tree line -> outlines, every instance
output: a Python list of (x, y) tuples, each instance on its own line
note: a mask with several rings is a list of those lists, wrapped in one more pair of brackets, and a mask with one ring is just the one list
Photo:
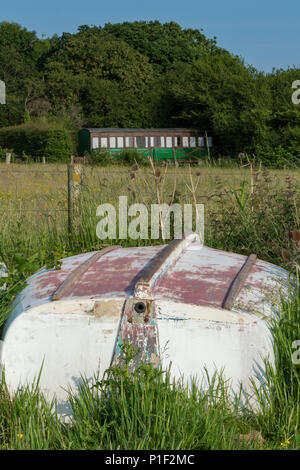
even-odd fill
[(201, 30), (183, 28), (175, 22), (163, 23), (156, 21), (138, 21), (98, 26), (81, 25), (77, 32), (38, 38), (36, 32), (30, 31), (16, 23), (0, 22), (0, 79), (6, 82), (7, 104), (0, 106), (0, 127), (16, 126), (25, 122), (35, 126), (49, 124), (58, 126), (68, 131), (73, 138), (81, 127), (196, 127), (213, 135), (216, 154), (235, 157), (240, 151), (255, 155), (274, 166), (290, 162), (299, 163), (300, 115), (300, 106), (292, 103), (292, 83), (300, 78), (300, 69), (294, 66), (286, 70), (276, 68), (270, 73), (264, 73), (246, 64), (243, 59), (218, 46), (215, 38), (209, 40)]

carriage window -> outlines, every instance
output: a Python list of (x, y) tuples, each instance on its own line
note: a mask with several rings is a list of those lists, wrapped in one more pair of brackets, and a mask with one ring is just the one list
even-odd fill
[(180, 145), (180, 137), (176, 136), (174, 138), (174, 146), (176, 147)]
[(155, 137), (151, 136), (150, 139), (150, 147), (157, 147), (158, 145), (158, 137)]
[(165, 147), (165, 138), (166, 137), (162, 136), (160, 138), (160, 147)]
[(99, 147), (99, 137), (93, 137), (92, 140), (92, 149), (98, 149)]
[(182, 146), (184, 147), (188, 147), (189, 145), (189, 138), (187, 137), (183, 137), (182, 140)]
[(107, 148), (108, 144), (108, 140), (107, 137), (101, 137), (101, 148)]
[(110, 137), (109, 140), (110, 144), (110, 148), (116, 148), (116, 137)]
[(124, 146), (123, 137), (117, 137), (117, 147), (119, 148), (123, 148)]
[(126, 146), (127, 147), (133, 147), (133, 137), (127, 137), (125, 138)]
[(172, 137), (168, 136), (167, 138), (166, 136), (166, 147), (171, 148), (172, 146)]
[(146, 146), (146, 137), (142, 136), (139, 136), (135, 137), (135, 144), (137, 148), (145, 148)]
[(198, 146), (200, 147), (204, 147), (204, 137), (198, 137)]
[(207, 137), (207, 143), (209, 147), (212, 147), (212, 137)]
[(192, 136), (191, 138), (190, 136), (190, 146), (192, 147), (196, 147), (196, 137)]

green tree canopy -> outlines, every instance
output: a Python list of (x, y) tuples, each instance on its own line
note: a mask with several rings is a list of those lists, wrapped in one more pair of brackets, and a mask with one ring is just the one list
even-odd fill
[(104, 26), (103, 31), (107, 32), (115, 37), (123, 40), (142, 54), (149, 58), (149, 62), (152, 64), (155, 75), (160, 75), (168, 70), (170, 66), (178, 62), (189, 63), (202, 56), (203, 50), (210, 49), (215, 49), (216, 43), (215, 39), (208, 39), (199, 29), (184, 29), (175, 22), (170, 22), (162, 24), (158, 21), (137, 21), (112, 24), (109, 23)]
[(41, 56), (48, 47), (49, 41), (38, 39), (34, 31), (31, 32), (15, 23), (0, 22), (0, 78), (6, 82), (7, 98), (7, 105), (0, 110), (0, 126), (11, 124), (15, 124), (23, 121), (24, 113), (30, 102), (43, 96), (43, 87), (42, 78), (38, 68), (38, 61)]
[(137, 21), (97, 26), (80, 26), (76, 34), (66, 33), (41, 40), (35, 33), (15, 23), (0, 22), (0, 79), (5, 81), (7, 90), (7, 105), (0, 106), (0, 127), (19, 124), (25, 121), (40, 120), (63, 125), (75, 135), (81, 126), (100, 127), (196, 127), (213, 135), (218, 153), (235, 155), (240, 152), (267, 153), (270, 162), (276, 154), (298, 155), (300, 132), (300, 106), (292, 103), (292, 82), (300, 79), (300, 68), (274, 70), (269, 74), (258, 72), (254, 67), (246, 66), (242, 59), (217, 46), (216, 39), (209, 39), (199, 29), (185, 29), (174, 22), (161, 23), (157, 21)]
[[(100, 34), (93, 31), (81, 31), (77, 35), (65, 37), (60, 48), (55, 45), (54, 52), (50, 50), (44, 68), (49, 96), (56, 106), (62, 105), (67, 106), (79, 103), (85, 114), (88, 122), (92, 120), (99, 122), (109, 122), (113, 125), (125, 124), (121, 116), (125, 114), (120, 110), (127, 107), (134, 114), (133, 107), (139, 105), (147, 88), (153, 80), (152, 68), (147, 59), (124, 42), (116, 39), (105, 33)], [(113, 115), (118, 115), (118, 119), (112, 119)], [(112, 105), (116, 109), (110, 109)]]

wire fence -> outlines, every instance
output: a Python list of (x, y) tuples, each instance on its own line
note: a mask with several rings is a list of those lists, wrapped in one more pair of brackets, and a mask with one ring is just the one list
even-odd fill
[[(16, 164), (0, 165), (0, 182), (2, 175), (5, 179), (9, 176), (25, 175), (44, 176), (49, 177), (62, 176), (67, 177), (67, 182), (68, 188), (64, 187), (67, 193), (67, 208), (30, 208), (19, 206), (18, 208), (2, 207), (0, 198), (0, 214), (9, 213), (35, 213), (45, 216), (57, 213), (68, 213), (69, 219), (69, 225), (75, 224), (77, 227), (80, 214), (78, 207), (83, 184), (88, 187), (91, 180), (87, 177), (95, 175), (102, 177), (101, 184), (104, 189), (103, 181), (108, 179), (108, 184), (112, 184), (112, 179), (109, 181), (110, 176), (127, 177), (127, 186), (133, 173), (138, 176), (140, 171), (143, 177), (154, 176), (152, 168), (142, 167), (138, 169), (132, 167), (114, 168), (86, 164), (74, 163), (62, 166), (60, 163), (60, 168), (51, 169), (45, 168), (31, 168), (37, 163), (23, 163), (18, 165), (26, 165), (26, 168), (16, 168)], [(259, 170), (247, 167), (227, 170), (219, 167), (196, 167), (191, 168), (183, 167), (173, 167), (169, 165), (160, 169), (161, 178), (165, 176), (179, 179), (185, 184), (184, 178), (188, 182), (191, 175), (205, 179), (215, 180), (216, 186), (221, 184), (226, 180), (237, 178), (240, 182), (247, 177), (250, 180)], [(219, 187), (216, 193), (213, 185), (210, 193), (198, 195), (199, 200), (208, 200), (217, 196), (221, 197), (229, 193), (223, 190)], [(287, 178), (294, 178), (295, 172), (286, 170), (283, 175)], [(118, 190), (126, 189), (119, 185)], [(63, 204), (62, 200), (57, 203)], [(54, 190), (55, 186), (56, 181), (54, 181)]]
[[(195, 171), (207, 173), (209, 171), (219, 173), (223, 177), (237, 176), (238, 174), (243, 175), (250, 175), (250, 170), (248, 169), (237, 167), (233, 169), (236, 171), (225, 172), (223, 168), (215, 166), (207, 167), (200, 167), (192, 167), (192, 171), (197, 172)], [(4, 171), (0, 166), (0, 174), (32, 174), (30, 173), (39, 174), (59, 174), (66, 175), (68, 170), (68, 165), (66, 165), (65, 169), (59, 170), (47, 170), (31, 169), (17, 170), (12, 167)], [(123, 175), (134, 171), (131, 167), (119, 169), (108, 168), (103, 166), (85, 165), (86, 170), (99, 172), (103, 173)], [(176, 171), (171, 170), (169, 165), (167, 169), (167, 174), (171, 176), (185, 176), (188, 166), (180, 166)], [(273, 170), (271, 169), (267, 171), (270, 173), (282, 172), (287, 177), (290, 173), (293, 177), (297, 172), (300, 176), (300, 169), (278, 170)], [(152, 174), (151, 168), (144, 167), (139, 167), (139, 171), (146, 173)], [(260, 171), (259, 169), (253, 171), (256, 173)], [(208, 176), (214, 177), (217, 176), (213, 174)], [(166, 167), (162, 167), (162, 173)]]
[(45, 214), (45, 215), (51, 212), (68, 212), (68, 209), (48, 209), (45, 211), (46, 210), (34, 209), (25, 209), (21, 208), (23, 209), (0, 209), (0, 212), (36, 212)]

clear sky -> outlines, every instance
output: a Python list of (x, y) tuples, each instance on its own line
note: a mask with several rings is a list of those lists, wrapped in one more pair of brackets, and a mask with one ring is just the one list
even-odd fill
[(300, 0), (180, 0), (55, 0), (0, 0), (0, 21), (15, 21), (30, 30), (35, 30), (40, 38), (43, 33), (47, 36), (64, 32), (76, 32), (78, 25), (103, 25), (108, 22), (113, 23), (127, 21), (143, 20), (148, 21), (157, 19), (161, 22), (175, 21), (183, 27), (202, 29), (204, 34), (211, 38), (216, 36), (218, 45), (244, 58), (246, 63), (251, 64), (260, 70), (271, 71), (272, 67), (281, 68), (300, 64)]

